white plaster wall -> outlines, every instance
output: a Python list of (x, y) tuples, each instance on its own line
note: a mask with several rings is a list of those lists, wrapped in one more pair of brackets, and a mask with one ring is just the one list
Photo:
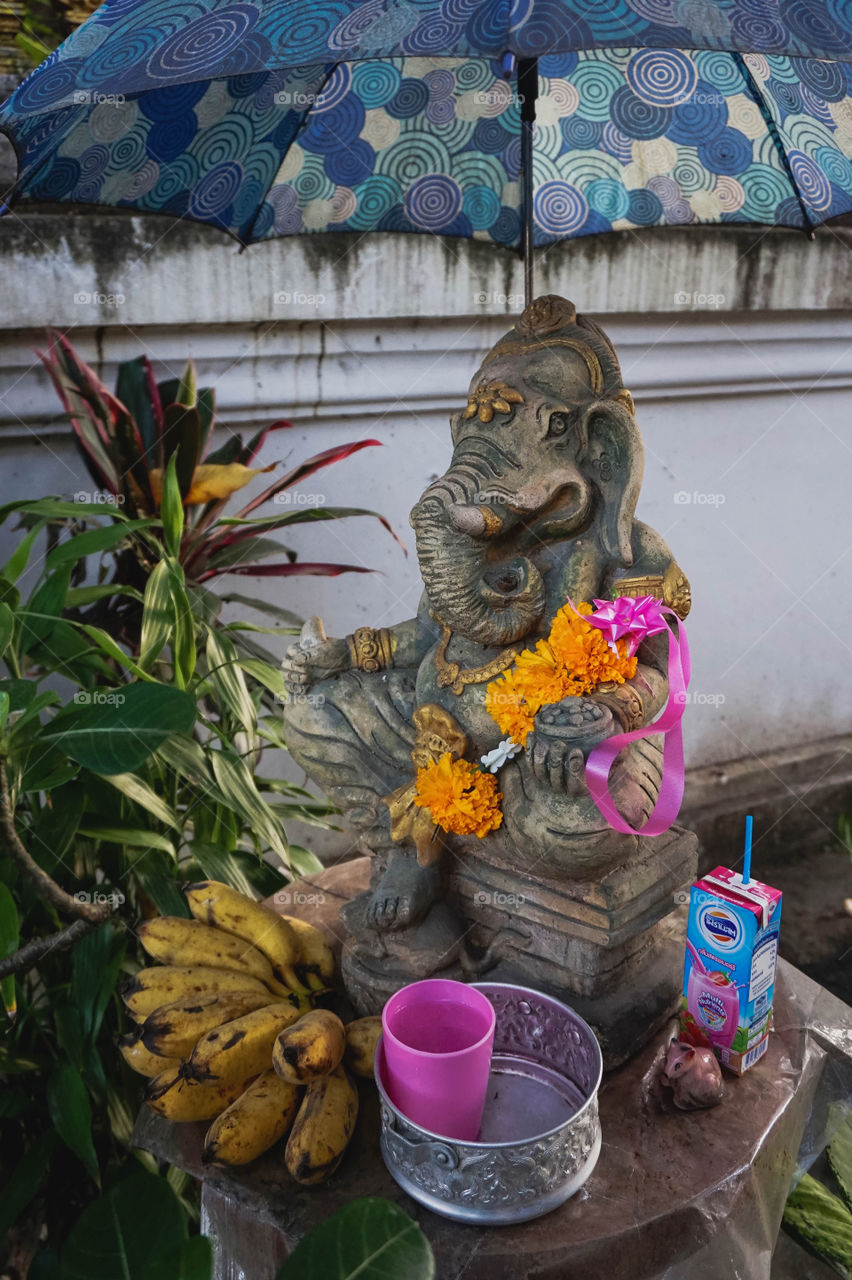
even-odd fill
[[(460, 403), (481, 353), (507, 325), (502, 312), (517, 310), (520, 282), (510, 259), (421, 237), (384, 237), (335, 254), (303, 239), (237, 255), (233, 247), (183, 225), (157, 246), (150, 222), (91, 219), (77, 225), (49, 220), (0, 228), (0, 503), (18, 495), (90, 489), (46, 382), (29, 353), (48, 320), (66, 330), (112, 386), (115, 361), (148, 350), (164, 374), (192, 352), (202, 381), (216, 382), (224, 424), (247, 431), (277, 416), (290, 416), (295, 428), (272, 437), (266, 456), (290, 464), (335, 443), (372, 436), (383, 443), (313, 477), (301, 487), (302, 502), (367, 506), (386, 514), (409, 549), (409, 559), (373, 520), (303, 526), (286, 535), (301, 557), (367, 565), (376, 573), (331, 579), (227, 580), (246, 596), (268, 593), (302, 614), (319, 613), (335, 634), (411, 617), (421, 591), (407, 513), (422, 490), (449, 462), (448, 413)], [(634, 392), (646, 447), (645, 481), (637, 515), (663, 533), (693, 584), (694, 607), (689, 624), (696, 699), (685, 720), (689, 762), (703, 765), (848, 731), (852, 712), (850, 620), (852, 309), (846, 233), (826, 232), (811, 246), (801, 237), (672, 232), (668, 238), (613, 237), (569, 247), (545, 264), (540, 289), (565, 292), (602, 321), (620, 350), (626, 383)], [(79, 303), (73, 297), (93, 290), (125, 302)], [(8, 551), (8, 531), (0, 528), (0, 563)], [(286, 291), (289, 303), (269, 302)]]

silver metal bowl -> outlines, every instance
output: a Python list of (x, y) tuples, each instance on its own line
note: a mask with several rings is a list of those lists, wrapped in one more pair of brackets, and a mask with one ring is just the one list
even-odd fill
[(602, 1071), (602, 1054), (589, 1025), (565, 1004), (531, 989), (500, 983), (481, 983), (475, 985), (496, 1007), (496, 1027), (490, 1081), (478, 1142), (457, 1141), (423, 1129), (409, 1121), (393, 1104), (385, 1088), (383, 1047), (380, 1040), (376, 1060), (376, 1077), (381, 1100), (381, 1151), (389, 1171), (398, 1184), (416, 1200), (442, 1216), (472, 1223), (500, 1225), (524, 1221), (548, 1213), (573, 1195), (591, 1175), (600, 1153), (601, 1137), (597, 1100)]

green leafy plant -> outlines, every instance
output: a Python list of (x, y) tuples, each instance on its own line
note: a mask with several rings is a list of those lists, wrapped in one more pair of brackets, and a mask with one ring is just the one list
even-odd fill
[[(142, 591), (157, 562), (152, 556), (150, 541), (129, 525), (138, 518), (151, 519), (181, 567), (191, 588), (226, 574), (282, 578), (299, 575), (335, 575), (346, 572), (370, 572), (362, 565), (298, 561), (295, 553), (270, 536), (295, 524), (362, 516), (374, 517), (395, 537), (386, 519), (368, 509), (292, 503), (288, 490), (322, 469), (380, 441), (367, 439), (333, 447), (311, 457), (276, 479), (232, 516), (224, 513), (230, 497), (261, 473), (272, 471), (277, 464), (253, 465), (271, 434), (292, 427), (289, 421), (279, 420), (255, 434), (246, 444), (233, 432), (219, 448), (207, 452), (215, 426), (215, 391), (211, 388), (198, 388), (194, 365), (189, 361), (180, 378), (158, 382), (146, 355), (120, 364), (114, 394), (109, 391), (63, 335), (48, 330), (48, 352), (38, 353), (62, 401), (88, 472), (104, 502), (100, 513), (121, 511), (127, 537), (111, 550), (116, 558), (111, 584)], [(133, 597), (103, 594), (90, 600), (98, 622), (134, 641), (139, 608)], [(163, 477), (173, 462), (184, 515), (175, 539), (177, 512), (164, 511)], [(205, 607), (218, 609), (219, 601), (208, 596)], [(79, 521), (84, 514), (79, 509), (64, 518)], [(266, 601), (254, 599), (251, 607), (267, 609)], [(264, 515), (253, 514), (271, 506), (278, 508)]]
[(186, 1215), (166, 1179), (139, 1172), (118, 1182), (105, 1196), (88, 1207), (74, 1226), (61, 1252), (61, 1280), (176, 1280), (209, 1280), (212, 1266), (212, 1251), (209, 1241), (201, 1237), (188, 1237)]
[(810, 1252), (817, 1256), (842, 1277), (852, 1280), (852, 1117), (848, 1117), (837, 1130), (827, 1150), (829, 1168), (834, 1177), (839, 1195), (810, 1174), (804, 1174), (789, 1197), (784, 1212), (783, 1225)]
[(430, 1245), (419, 1227), (405, 1212), (388, 1200), (377, 1198), (363, 1198), (351, 1202), (306, 1234), (279, 1271), (277, 1280), (362, 1280), (389, 1280), (404, 1276), (406, 1280), (432, 1280), (435, 1274), (434, 1259)]
[[(43, 1256), (59, 1248), (64, 1277), (82, 1274), (66, 1258), (80, 1213), (106, 1201), (137, 1159), (154, 1171), (152, 1159), (128, 1151), (140, 1089), (115, 1050), (115, 1038), (127, 1028), (116, 985), (142, 962), (132, 928), (141, 915), (187, 913), (178, 884), (201, 876), (224, 880), (247, 894), (272, 894), (290, 874), (320, 867), (309, 851), (288, 842), (284, 823), (291, 816), (324, 823), (329, 810), (299, 787), (258, 773), (265, 747), (283, 745), (279, 708), (285, 690), (277, 666), (239, 655), (235, 642), (240, 623), (216, 625), (194, 612), (181, 564), (174, 554), (183, 536), (183, 514), (174, 459), (164, 474), (161, 519), (116, 513), (110, 523), (79, 533), (61, 528), (49, 548), (25, 600), (18, 588), (37, 542), (27, 535), (0, 573), (0, 975), (0, 988), (9, 1026), (0, 1040), (0, 1242), (12, 1222), (29, 1219), (48, 1230)], [(140, 643), (132, 650), (103, 628), (73, 617), (74, 579), (81, 558), (107, 546), (121, 554), (123, 539), (142, 538), (155, 566), (140, 597)], [(129, 1276), (170, 1276), (172, 1261), (144, 1272), (133, 1261)], [(188, 1280), (200, 1263), (181, 1246), (176, 1254)], [(171, 1170), (171, 1181), (189, 1206), (187, 1181)], [(27, 513), (43, 523), (43, 508), (35, 502)]]
[[(0, 574), (0, 996), (8, 1024), (0, 1040), (0, 1246), (12, 1223), (22, 1223), (42, 1243), (32, 1269), (33, 1280), (121, 1275), (138, 1280), (209, 1280), (209, 1249), (185, 1234), (195, 1209), (190, 1179), (173, 1168), (161, 1179), (152, 1157), (129, 1148), (141, 1088), (116, 1051), (115, 1038), (127, 1029), (117, 985), (144, 961), (132, 930), (140, 916), (187, 913), (178, 885), (187, 879), (218, 878), (251, 895), (271, 895), (288, 876), (320, 868), (312, 853), (287, 841), (286, 825), (291, 818), (327, 825), (330, 807), (262, 766), (265, 751), (286, 749), (279, 703), (287, 697), (278, 661), (258, 643), (257, 634), (297, 630), (299, 619), (278, 604), (237, 594), (217, 596), (205, 584), (225, 574), (337, 573), (361, 567), (299, 562), (271, 536), (293, 522), (371, 513), (349, 508), (314, 508), (279, 501), (286, 488), (374, 440), (324, 451), (282, 476), (231, 518), (224, 513), (228, 496), (265, 468), (252, 465), (274, 425), (244, 446), (236, 435), (215, 452), (205, 452), (214, 424), (213, 392), (197, 388), (191, 362), (178, 381), (157, 384), (146, 359), (123, 364), (113, 396), (63, 339), (52, 337), (45, 363), (59, 391), (98, 492), (90, 500), (50, 498), (17, 501), (0, 508), (0, 523), (18, 518), (22, 537)], [(272, 626), (221, 620), (222, 601), (267, 611)], [(267, 517), (253, 513), (278, 497), (278, 509)]]

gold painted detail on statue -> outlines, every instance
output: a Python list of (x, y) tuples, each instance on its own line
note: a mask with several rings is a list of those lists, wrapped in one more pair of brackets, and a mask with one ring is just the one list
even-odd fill
[(347, 638), (352, 665), (354, 669), (372, 673), (391, 667), (393, 663), (393, 643), (390, 631), (386, 628), (376, 629), (369, 627), (360, 627)]
[[(416, 805), (417, 781), (415, 772), (414, 778), (382, 798), (389, 811), (391, 839), (396, 843), (413, 842), (417, 851), (417, 861), (424, 866), (433, 865), (438, 859), (442, 845), (441, 834), (428, 810)], [(437, 762), (447, 751), (454, 759), (460, 759), (467, 750), (467, 738), (463, 730), (451, 713), (437, 704), (426, 703), (414, 711), (413, 724), (416, 732), (411, 758), (416, 771)]]
[(481, 506), (477, 509), (481, 512), (484, 522), (485, 533), (487, 537), (495, 536), (502, 528), (503, 520), (490, 508), (485, 506)]
[(434, 661), (439, 687), (449, 687), (454, 694), (460, 695), (468, 684), (478, 684), (491, 680), (510, 667), (521, 650), (522, 646), (518, 645), (509, 646), (487, 663), (476, 667), (462, 668), (460, 664), (447, 658), (448, 647), (453, 634), (452, 630), (433, 614), (441, 629), (441, 640), (435, 655)]
[(469, 396), (463, 417), (467, 420), (477, 416), (482, 423), (490, 423), (495, 413), (510, 414), (515, 404), (523, 404), (524, 400), (520, 392), (501, 381), (488, 381), (482, 380)]
[(602, 682), (595, 691), (595, 699), (608, 706), (619, 721), (623, 729), (627, 731), (640, 727), (644, 721), (644, 703), (638, 691), (628, 683), (617, 685), (612, 682)]
[(550, 294), (538, 297), (528, 304), (516, 323), (517, 332), (527, 337), (540, 337), (577, 324), (577, 315), (574, 303), (557, 295)]
[(671, 561), (663, 575), (646, 575), (633, 578), (618, 579), (614, 584), (610, 593), (613, 599), (622, 596), (633, 598), (650, 595), (668, 605), (682, 620), (686, 618), (691, 609), (691, 593), (688, 579), (675, 561)]

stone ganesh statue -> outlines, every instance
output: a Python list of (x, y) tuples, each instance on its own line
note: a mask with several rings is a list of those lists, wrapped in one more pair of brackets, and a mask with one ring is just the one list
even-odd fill
[[(612, 1065), (666, 1020), (678, 992), (677, 926), (669, 917), (679, 890), (694, 874), (694, 840), (678, 829), (654, 840), (612, 832), (584, 786), (585, 759), (603, 738), (651, 722), (667, 698), (665, 635), (643, 642), (634, 678), (541, 708), (525, 749), (499, 769), (503, 816), (501, 828), (483, 837), (446, 835), (413, 800), (416, 770), (446, 754), (476, 762), (505, 737), (485, 706), (486, 687), (541, 637), (565, 602), (653, 594), (685, 617), (690, 603), (688, 583), (659, 535), (634, 519), (643, 466), (642, 442), (614, 349), (600, 328), (559, 296), (537, 299), (487, 355), (472, 381), (467, 403), (451, 419), (453, 454), (449, 470), (426, 490), (411, 513), (424, 589), (417, 617), (390, 628), (360, 628), (345, 639), (330, 639), (313, 619), (284, 659), (286, 736), (292, 755), (339, 806), (373, 860), (372, 888), (343, 911), (350, 938), (344, 953), (344, 975), (352, 1000), (365, 1012), (377, 1010), (391, 991), (418, 977), (485, 975), (537, 985), (567, 999), (596, 1025)], [(652, 735), (621, 752), (610, 776), (613, 797), (632, 827), (641, 826), (655, 804), (661, 777), (662, 741)]]

